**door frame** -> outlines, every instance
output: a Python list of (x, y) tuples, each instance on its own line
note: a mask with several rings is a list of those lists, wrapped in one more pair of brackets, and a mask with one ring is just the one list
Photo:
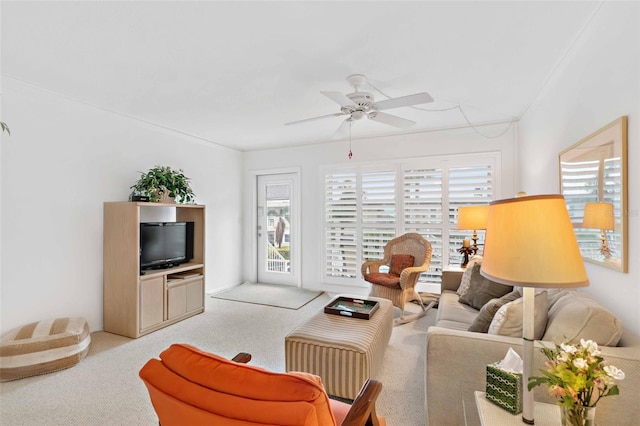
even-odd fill
[(297, 186), (291, 190), (298, 201), (298, 205), (294, 215), (291, 216), (291, 222), (297, 231), (291, 238), (291, 243), (293, 247), (292, 254), (292, 258), (296, 260), (296, 264), (292, 269), (292, 274), (296, 287), (302, 288), (301, 275), (302, 268), (301, 245), (301, 212), (302, 208), (301, 191), (301, 167), (292, 167), (290, 168), (264, 169), (254, 170), (250, 171), (252, 183), (251, 188), (251, 206), (250, 210), (251, 220), (251, 258), (249, 274), (251, 282), (257, 282), (258, 272), (258, 240), (257, 231), (258, 221), (257, 216), (258, 176), (266, 175), (287, 174), (295, 174), (297, 179)]

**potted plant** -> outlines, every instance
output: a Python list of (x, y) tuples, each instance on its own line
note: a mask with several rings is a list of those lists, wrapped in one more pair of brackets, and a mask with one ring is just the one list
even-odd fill
[(189, 184), (189, 178), (186, 177), (181, 169), (174, 170), (167, 166), (156, 166), (145, 173), (141, 172), (141, 178), (131, 187), (133, 191), (131, 195), (148, 195), (151, 202), (174, 202), (171, 199), (181, 203), (193, 203), (195, 196)]

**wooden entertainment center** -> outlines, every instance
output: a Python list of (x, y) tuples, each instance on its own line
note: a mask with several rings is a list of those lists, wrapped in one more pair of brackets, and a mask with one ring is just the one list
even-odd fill
[[(201, 205), (156, 203), (144, 202), (104, 202), (103, 269), (103, 311), (104, 331), (129, 337), (136, 338), (170, 325), (204, 311), (204, 258), (205, 206)], [(140, 233), (141, 209), (152, 209), (148, 212), (162, 208), (175, 210), (175, 221), (194, 222), (193, 243), (193, 258), (188, 262), (172, 268), (148, 270), (142, 274), (140, 270)]]

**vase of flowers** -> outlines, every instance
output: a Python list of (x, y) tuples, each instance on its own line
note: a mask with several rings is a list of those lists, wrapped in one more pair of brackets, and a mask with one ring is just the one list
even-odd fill
[(529, 378), (528, 386), (529, 390), (541, 384), (546, 384), (550, 395), (556, 397), (561, 410), (563, 426), (594, 426), (595, 408), (598, 401), (602, 398), (619, 394), (619, 389), (614, 380), (624, 380), (624, 372), (613, 365), (605, 365), (597, 344), (590, 340), (581, 339), (580, 344), (563, 343), (555, 345), (553, 349), (545, 348), (541, 350), (548, 359), (545, 364), (548, 369), (540, 370), (544, 375), (540, 377), (533, 376)]

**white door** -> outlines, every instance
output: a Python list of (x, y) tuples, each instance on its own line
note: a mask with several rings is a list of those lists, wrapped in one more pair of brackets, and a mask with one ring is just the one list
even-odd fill
[(300, 286), (299, 243), (298, 173), (287, 173), (285, 174), (257, 175), (257, 182), (257, 274), (258, 282), (263, 283)]

